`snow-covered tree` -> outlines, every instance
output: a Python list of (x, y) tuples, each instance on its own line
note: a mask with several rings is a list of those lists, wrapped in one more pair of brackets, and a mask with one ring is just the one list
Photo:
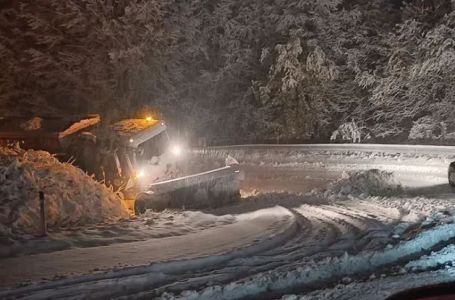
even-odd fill
[(162, 6), (159, 1), (108, 1), (88, 0), (84, 1), (68, 0), (64, 1), (56, 0), (42, 1), (18, 0), (0, 8), (0, 63), (2, 68), (9, 72), (3, 72), (0, 78), (1, 102), (3, 109), (10, 111), (17, 108), (30, 113), (65, 111), (77, 112), (100, 111), (107, 104), (127, 111), (134, 102), (155, 96), (166, 87), (168, 75), (166, 69), (167, 50), (173, 42), (174, 36), (164, 24)]
[[(441, 121), (454, 125), (455, 87), (453, 83), (455, 79), (455, 13), (447, 10), (448, 5), (444, 6), (446, 14), (441, 13), (441, 5), (423, 5), (424, 1), (415, 1), (419, 6), (409, 4), (410, 8), (406, 9), (407, 13), (403, 15), (406, 19), (398, 26), (396, 31), (388, 39), (390, 50), (389, 58), (382, 76), (377, 77), (369, 102), (373, 108), (372, 118), (376, 124), (375, 131), (377, 135), (386, 136), (392, 136), (402, 134), (408, 134), (415, 121), (427, 116), (426, 120), (434, 120), (436, 127)], [(425, 10), (425, 18), (420, 14)], [(424, 3), (435, 3), (428, 1)]]
[(19, 0), (0, 2), (0, 66), (5, 71), (0, 74), (0, 107), (9, 110), (61, 112), (112, 111), (129, 112), (143, 104), (157, 106), (177, 126), (211, 138), (212, 142), (227, 143), (246, 141), (328, 139), (339, 126), (355, 119), (359, 128), (375, 137), (407, 137), (415, 122), (422, 118), (447, 125), (450, 132), (454, 126), (454, 91), (455, 58), (453, 41), (455, 24), (453, 0), (411, 0), (403, 1), (377, 0), (273, 0), (269, 1), (211, 0), (185, 1), (77, 0)]

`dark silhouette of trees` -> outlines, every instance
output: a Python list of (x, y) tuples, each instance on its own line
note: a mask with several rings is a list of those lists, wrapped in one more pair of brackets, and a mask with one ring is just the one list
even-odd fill
[(245, 1), (237, 0), (161, 1), (37, 0), (2, 1), (0, 8), (0, 105), (5, 111), (37, 114), (50, 113), (98, 112), (127, 115), (143, 104), (156, 106), (177, 126), (197, 135), (204, 135), (221, 143), (274, 140), (328, 139), (336, 128), (354, 118), (358, 126), (374, 138), (407, 136), (418, 120), (434, 121), (436, 126), (442, 123), (454, 128), (455, 76), (454, 28), (455, 24), (454, 5), (450, 0), (414, 0), (402, 1), (380, 0), (292, 0)]

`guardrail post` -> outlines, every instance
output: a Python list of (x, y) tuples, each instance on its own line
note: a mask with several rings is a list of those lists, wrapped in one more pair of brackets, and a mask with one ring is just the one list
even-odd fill
[(43, 236), (47, 236), (47, 224), (46, 220), (45, 201), (44, 191), (39, 191), (40, 212), (40, 213), (40, 230), (41, 228), (40, 236), (45, 237)]

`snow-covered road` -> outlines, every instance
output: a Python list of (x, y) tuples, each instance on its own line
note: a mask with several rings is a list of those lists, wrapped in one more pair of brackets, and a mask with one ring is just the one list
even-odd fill
[[(188, 234), (101, 247), (79, 248), (56, 252), (0, 260), (0, 269), (12, 271), (2, 272), (1, 285), (8, 286), (28, 279), (34, 281), (59, 275), (66, 275), (62, 278), (17, 288), (2, 288), (0, 297), (15, 296), (37, 299), (74, 297), (102, 299), (128, 297), (149, 299), (153, 297), (191, 299), (279, 298), (289, 294), (325, 299), (323, 295), (337, 295), (334, 291), (317, 289), (334, 287), (337, 283), (352, 285), (354, 280), (374, 279), (373, 274), (388, 276), (410, 272), (411, 268), (406, 269), (406, 263), (447, 245), (455, 236), (455, 227), (452, 223), (455, 212), (451, 188), (447, 184), (446, 174), (448, 163), (454, 158), (455, 148), (399, 146), (350, 146), (341, 145), (325, 148), (317, 144), (314, 148), (252, 146), (217, 148), (203, 154), (211, 156), (231, 154), (241, 161), (246, 178), (242, 185), (244, 199), (238, 205), (203, 211), (208, 215), (219, 217), (231, 216), (235, 219), (212, 228), (201, 228)], [(374, 299), (382, 299), (392, 292), (370, 284), (362, 283)], [(405, 279), (400, 288), (406, 288)], [(83, 274), (68, 276), (72, 272)]]
[[(36, 281), (42, 278), (49, 278), (67, 275), (69, 270), (75, 274), (84, 274), (96, 270), (103, 270), (110, 269), (115, 266), (135, 266), (146, 265), (152, 262), (157, 262), (184, 259), (190, 259), (203, 256), (214, 255), (250, 246), (256, 244), (260, 241), (264, 243), (268, 242), (276, 236), (282, 236), (293, 224), (293, 213), (281, 207), (276, 207), (242, 215), (237, 217), (237, 222), (223, 226), (216, 227), (185, 235), (163, 238), (154, 238), (143, 241), (113, 244), (108, 246), (69, 249), (69, 250), (18, 257), (0, 260), (0, 269), (10, 271), (2, 276), (1, 287), (24, 281)], [(223, 238), (219, 238), (220, 234)]]

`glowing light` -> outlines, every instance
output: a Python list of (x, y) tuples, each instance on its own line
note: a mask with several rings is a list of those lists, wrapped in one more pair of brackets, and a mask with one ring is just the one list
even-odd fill
[(146, 117), (146, 119), (147, 122), (152, 122), (153, 120), (154, 119), (150, 116)]
[(173, 145), (170, 150), (172, 151), (170, 152), (176, 156), (180, 156), (182, 153), (182, 148), (178, 145)]
[(136, 178), (139, 179), (146, 177), (144, 176), (146, 175), (144, 170), (140, 170), (136, 175)]
[(131, 138), (130, 140), (129, 138), (129, 142), (132, 143), (135, 141)]

